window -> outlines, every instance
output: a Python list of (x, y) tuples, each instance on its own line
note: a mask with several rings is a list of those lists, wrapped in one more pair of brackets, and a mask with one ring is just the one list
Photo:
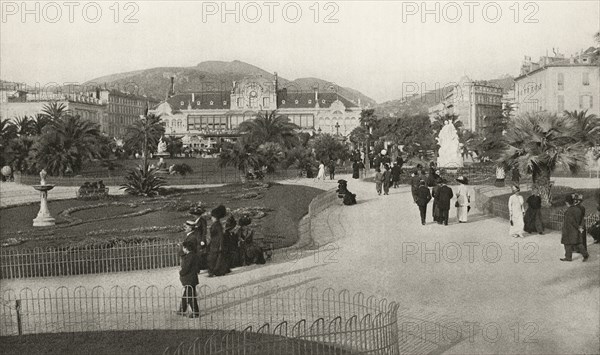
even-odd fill
[(564, 74), (562, 73), (558, 73), (557, 83), (558, 85), (558, 89), (559, 91), (563, 91), (564, 89)]
[(589, 78), (589, 74), (588, 72), (584, 72), (583, 74), (582, 72), (582, 83), (584, 86), (588, 86), (590, 85)]
[(591, 109), (593, 106), (593, 96), (588, 94), (584, 95), (580, 95), (579, 105), (580, 109), (587, 110), (587, 109)]
[(562, 95), (558, 95), (557, 98), (557, 110), (559, 113), (564, 111), (564, 96)]
[(270, 98), (268, 97), (264, 97), (263, 100), (263, 107), (268, 107), (270, 104)]
[(239, 107), (243, 107), (243, 99), (240, 97), (238, 97), (237, 100), (237, 106)]

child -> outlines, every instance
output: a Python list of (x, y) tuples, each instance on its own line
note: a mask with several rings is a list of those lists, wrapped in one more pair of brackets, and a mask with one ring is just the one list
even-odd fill
[(375, 178), (376, 188), (378, 195), (381, 195), (382, 191), (383, 175), (379, 167), (378, 167), (374, 170), (376, 170)]
[(181, 269), (179, 273), (181, 282), (184, 288), (184, 292), (182, 298), (180, 310), (175, 313), (185, 316), (189, 304), (192, 309), (192, 313), (188, 316), (191, 318), (199, 318), (199, 308), (195, 288), (198, 284), (199, 260), (194, 248), (195, 247), (190, 240), (184, 242), (182, 247), (183, 251), (183, 255), (181, 257)]

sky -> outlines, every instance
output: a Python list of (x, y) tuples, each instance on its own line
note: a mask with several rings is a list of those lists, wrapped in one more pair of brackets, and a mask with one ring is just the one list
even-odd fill
[(505, 74), (518, 75), (523, 56), (530, 56), (535, 60), (556, 48), (568, 57), (594, 44), (593, 36), (600, 28), (600, 1), (294, 1), (217, 1), (83, 1), (29, 2), (0, 0), (0, 79), (35, 84), (83, 82), (105, 75), (157, 67), (186, 67), (210, 60), (228, 61), (241, 60), (291, 80), (304, 77), (316, 77), (359, 90), (379, 103), (459, 81), (464, 74), (473, 79), (493, 79)]

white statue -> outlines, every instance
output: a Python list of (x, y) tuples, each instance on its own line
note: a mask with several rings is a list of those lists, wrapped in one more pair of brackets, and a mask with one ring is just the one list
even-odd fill
[(437, 139), (440, 146), (438, 157), (438, 166), (450, 168), (463, 166), (463, 161), (461, 151), (461, 146), (455, 126), (449, 120), (445, 120), (444, 126), (441, 130)]
[(167, 144), (163, 141), (162, 136), (161, 137), (159, 141), (157, 149), (157, 153), (165, 153), (167, 148)]
[(46, 185), (46, 181), (45, 179), (47, 175), (47, 173), (45, 169), (42, 169), (40, 172), (40, 185)]

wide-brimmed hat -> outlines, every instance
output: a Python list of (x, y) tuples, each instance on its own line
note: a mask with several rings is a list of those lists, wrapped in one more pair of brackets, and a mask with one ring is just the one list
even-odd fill
[(462, 176), (458, 176), (460, 177), (456, 178), (456, 181), (462, 184), (468, 184), (468, 179)]
[(244, 215), (239, 219), (238, 224), (241, 226), (246, 226), (251, 224), (251, 220), (248, 216)]
[(338, 184), (347, 184), (347, 181), (343, 179), (339, 179), (341, 180), (338, 180)]
[(190, 227), (195, 227), (197, 225), (196, 221), (187, 220), (185, 223), (185, 225), (192, 226)]
[(189, 213), (193, 215), (199, 216), (203, 215), (206, 211), (206, 209), (204, 206), (196, 205), (198, 206), (193, 206), (189, 209)]
[(221, 205), (219, 205), (211, 211), (211, 216), (212, 216), (218, 219), (224, 218), (227, 212), (225, 206)]

